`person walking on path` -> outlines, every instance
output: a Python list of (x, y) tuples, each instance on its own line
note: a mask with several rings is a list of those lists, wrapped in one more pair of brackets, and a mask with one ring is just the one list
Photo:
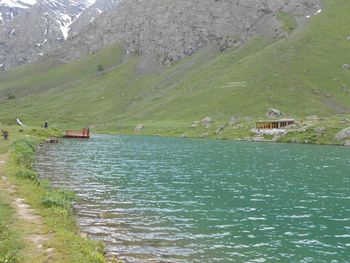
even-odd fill
[(49, 121), (45, 120), (44, 127), (46, 130), (48, 127), (48, 122)]

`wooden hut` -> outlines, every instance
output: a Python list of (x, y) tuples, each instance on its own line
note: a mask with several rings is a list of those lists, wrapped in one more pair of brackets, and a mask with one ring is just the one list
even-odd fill
[(295, 120), (293, 119), (282, 119), (278, 120), (273, 120), (257, 121), (256, 124), (256, 129), (282, 129), (288, 126), (295, 124)]

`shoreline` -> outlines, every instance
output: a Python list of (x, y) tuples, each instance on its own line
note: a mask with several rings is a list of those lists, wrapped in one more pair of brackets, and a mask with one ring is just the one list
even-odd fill
[[(214, 119), (206, 117), (212, 121), (209, 123), (204, 123), (200, 121), (150, 121), (152, 120), (123, 122), (117, 123), (116, 128), (112, 125), (95, 126), (95, 125), (90, 126), (91, 131), (96, 134), (133, 135), (188, 138), (226, 140), (251, 141), (260, 141), (278, 143), (309, 144), (343, 146), (348, 139), (350, 144), (350, 137), (339, 140), (336, 139), (336, 135), (341, 131), (350, 127), (350, 115), (344, 114), (326, 117), (311, 116), (292, 119), (296, 121), (295, 123), (282, 129), (285, 131), (281, 133), (261, 132), (255, 130), (256, 124), (260, 119), (256, 118), (232, 117), (229, 121), (221, 119)], [(276, 118), (271, 118), (270, 121), (276, 120)]]
[[(181, 149), (184, 149), (184, 147), (187, 149), (186, 152), (192, 152), (191, 148), (194, 149), (202, 149), (202, 146), (206, 147), (206, 149), (211, 149), (212, 147), (216, 149), (224, 149), (223, 146), (226, 149), (230, 149), (230, 152), (234, 154), (236, 152), (240, 152), (235, 149), (235, 144), (230, 142), (226, 144), (226, 142), (221, 142), (223, 143), (217, 142), (203, 142), (193, 140), (183, 141), (182, 142), (177, 139), (163, 139), (159, 138), (159, 140), (156, 138), (148, 138), (146, 137), (142, 138), (133, 137), (121, 136), (118, 138), (117, 136), (113, 138), (113, 136), (107, 137), (109, 136), (96, 136), (91, 143), (87, 142), (83, 142), (82, 140), (74, 142), (63, 142), (64, 146), (65, 147), (60, 148), (60, 153), (63, 154), (73, 146), (78, 146), (75, 148), (80, 149), (86, 149), (87, 153), (89, 148), (90, 150), (92, 146), (93, 147), (98, 150), (96, 150), (96, 152), (93, 150), (91, 155), (89, 153), (89, 156), (95, 157), (97, 152), (98, 153), (100, 149), (97, 145), (101, 145), (102, 149), (105, 149), (105, 150), (101, 152), (105, 152), (108, 156), (110, 153), (110, 151), (106, 150), (105, 145), (105, 143), (110, 142), (114, 142), (118, 143), (115, 145), (120, 145), (120, 148), (118, 151), (122, 151), (127, 149), (121, 146), (123, 143), (120, 142), (125, 142), (126, 148), (129, 148), (131, 152), (134, 149), (130, 148), (131, 145), (142, 145), (147, 147), (143, 147), (144, 151), (150, 151), (151, 146), (149, 149), (146, 145), (154, 145), (154, 144), (158, 145), (158, 146), (154, 148), (154, 152), (156, 155), (159, 153), (159, 149), (163, 149), (164, 144), (165, 145), (180, 145), (180, 147), (177, 147), (175, 151), (180, 154), (181, 154)], [(315, 150), (304, 147), (296, 147), (292, 146), (290, 147), (286, 147), (282, 145), (269, 145), (265, 147), (273, 151), (270, 152), (274, 152), (277, 153), (277, 155), (274, 155), (274, 158), (264, 157), (269, 163), (270, 159), (273, 164), (274, 160), (278, 160), (280, 155), (278, 155), (281, 152), (273, 149), (280, 149), (282, 154), (283, 153), (287, 153), (295, 151), (298, 152), (305, 157), (304, 153), (314, 152), (316, 153), (318, 149), (320, 152), (325, 153), (327, 157), (329, 151), (325, 148), (321, 149), (314, 147), (314, 149)], [(86, 167), (83, 165), (89, 162), (88, 161), (93, 159), (91, 159), (87, 158), (83, 163), (82, 161), (82, 166), (77, 167), (77, 178), (69, 176), (69, 178), (68, 179), (60, 177), (60, 173), (65, 172), (63, 171), (67, 169), (62, 169), (58, 168), (58, 171), (62, 171), (57, 173), (52, 173), (55, 174), (54, 176), (49, 178), (54, 178), (58, 179), (60, 184), (58, 185), (63, 185), (60, 183), (68, 182), (68, 186), (72, 185), (69, 182), (78, 182), (73, 184), (76, 186), (71, 188), (76, 190), (79, 191), (79, 189), (83, 189), (86, 187), (81, 186), (80, 182), (83, 182), (77, 179), (78, 175), (82, 174), (78, 171), (82, 171), (82, 167)], [(242, 148), (242, 149), (247, 147), (253, 149), (259, 149), (259, 155), (264, 156), (266, 152), (268, 151), (264, 150), (265, 146), (261, 146), (261, 147), (257, 145), (242, 143), (238, 143), (236, 148)], [(52, 157), (57, 155), (56, 151), (56, 147), (53, 147), (47, 151), (49, 157), (52, 153)], [(101, 179), (102, 177), (104, 181), (104, 183), (109, 180), (108, 176), (104, 177), (106, 174), (98, 172), (97, 173)], [(104, 167), (103, 165), (107, 165), (106, 167), (108, 167), (107, 162), (95, 162), (97, 163), (93, 166), (96, 167)], [(345, 152), (340, 149), (333, 148), (329, 150), (331, 151), (330, 152), (338, 152), (338, 154), (342, 152), (344, 153)], [(106, 196), (105, 199), (97, 198), (93, 200), (115, 200), (117, 203), (119, 198), (115, 199), (108, 199)], [(105, 207), (103, 205), (99, 207), (101, 208), (105, 208), (105, 210), (104, 211), (108, 213), (108, 209), (112, 209), (113, 208), (109, 206)], [(100, 222), (103, 227), (104, 225), (102, 219), (105, 217), (101, 213), (101, 217), (96, 219), (97, 220), (102, 220), (98, 222)], [(82, 196), (86, 196), (86, 193), (90, 194), (93, 189), (89, 188), (84, 195), (84, 191), (82, 192)], [(88, 197), (85, 201), (87, 205), (85, 208), (85, 212), (89, 211), (88, 208), (89, 201)], [(96, 180), (94, 179), (90, 179), (97, 185), (94, 189), (101, 189), (98, 185)], [(283, 182), (285, 178), (281, 176), (281, 181), (282, 189), (284, 189), (284, 184)], [(119, 186), (123, 189), (127, 189), (129, 187), (126, 185), (121, 185)], [(113, 217), (109, 217), (107, 214), (107, 219), (110, 224), (114, 221), (109, 221)], [(73, 151), (75, 156), (79, 156), (79, 150), (77, 151)], [(168, 157), (172, 155), (166, 155), (168, 156), (167, 160), (171, 163), (173, 159)], [(308, 163), (309, 158), (303, 158), (304, 162), (304, 163)], [(101, 160), (105, 160), (105, 155), (101, 153)], [(254, 150), (250, 156), (252, 157), (257, 155), (256, 154)], [(115, 149), (114, 144), (110, 143), (112, 147), (107, 149)], [(106, 235), (113, 233), (112, 229), (111, 231), (107, 232), (106, 231)], [(206, 151), (197, 151), (203, 153), (205, 154), (202, 156), (206, 156)], [(251, 163), (252, 158), (249, 158), (246, 162)], [(150, 155), (149, 160), (153, 160), (154, 156)], [(96, 215), (99, 211), (98, 206), (96, 206)], [(199, 148), (196, 147), (192, 148), (191, 145), (198, 145)], [(270, 170), (269, 165), (265, 165), (266, 169)], [(277, 174), (281, 172), (278, 169), (274, 171), (277, 173)], [(50, 161), (50, 165), (52, 166), (55, 162)], [(321, 159), (315, 155), (315, 160)], [(143, 140), (147, 142), (147, 144), (142, 144)], [(252, 195), (247, 195), (248, 199), (253, 197), (250, 196)], [(78, 160), (79, 158), (80, 157), (75, 158), (74, 156), (74, 160)], [(236, 159), (239, 160), (235, 162), (241, 162), (241, 159)], [(92, 238), (94, 235), (94, 231), (90, 233), (92, 233)], [(142, 156), (143, 152), (140, 152), (141, 156)], [(128, 154), (124, 155), (128, 158)], [(84, 213), (80, 213), (83, 215), (83, 219), (84, 217)], [(164, 161), (164, 158), (161, 158), (162, 161)], [(86, 179), (86, 178), (83, 174), (83, 178)], [(317, 176), (312, 177), (317, 179)], [(301, 157), (298, 155), (296, 155), (296, 157)], [(127, 179), (127, 181), (130, 181), (131, 177), (130, 179)], [(106, 189), (110, 189), (108, 188), (106, 184)], [(98, 230), (96, 229), (96, 233), (98, 233)], [(46, 163), (48, 162), (44, 160), (45, 164)], [(287, 159), (292, 160), (289, 158), (284, 158)], [(113, 162), (113, 158), (111, 162), (112, 164)], [(120, 163), (123, 163), (122, 159)], [(45, 169), (41, 170), (45, 172)], [(185, 172), (186, 175), (189, 172)], [(105, 202), (108, 204), (109, 202), (110, 201)], [(337, 156), (333, 154), (332, 156)], [(345, 156), (347, 155), (339, 154)], [(167, 167), (169, 166), (165, 166), (163, 167)], [(293, 170), (295, 169), (291, 169), (291, 171)], [(50, 145), (49, 147), (46, 148), (50, 148)], [(291, 151), (287, 150), (290, 149)], [(115, 184), (118, 185), (119, 183)], [(91, 195), (94, 196), (95, 198), (95, 195)], [(113, 222), (116, 223), (117, 221)], [(75, 163), (75, 161), (72, 162)], [(236, 170), (239, 171), (239, 169)], [(249, 170), (248, 173), (250, 173)], [(52, 180), (55, 181), (55, 179)], [(85, 225), (84, 222), (83, 225)], [(93, 223), (90, 224), (93, 225)], [(213, 151), (216, 152), (218, 151)], [(307, 154), (306, 157), (308, 156)], [(248, 158), (243, 158), (246, 159)], [(305, 166), (300, 166), (303, 167)], [(105, 169), (108, 170), (110, 169)], [(274, 177), (269, 177), (272, 178)]]
[[(7, 228), (10, 234), (7, 238), (16, 243), (16, 247), (11, 247), (0, 237), (0, 245), (4, 244), (6, 250), (3, 255), (5, 262), (12, 263), (20, 262), (24, 263), (39, 262), (55, 262), (59, 263), (72, 262), (94, 262), (98, 263), (117, 262), (113, 259), (108, 259), (105, 255), (104, 245), (100, 242), (89, 239), (82, 233), (76, 219), (72, 206), (75, 199), (75, 194), (66, 190), (53, 188), (47, 180), (39, 180), (33, 165), (36, 149), (46, 138), (59, 135), (58, 131), (41, 129), (35, 128), (39, 133), (28, 135), (33, 130), (27, 129), (23, 134), (11, 132), (12, 138), (8, 141), (0, 141), (0, 146), (7, 143), (0, 157), (1, 161), (1, 175), (0, 186), (3, 190), (0, 196), (0, 205), (5, 205), (9, 208), (3, 216), (3, 220), (11, 222)], [(2, 251), (0, 251), (0, 260), (2, 260)]]
[[(76, 215), (72, 209), (73, 194), (63, 189), (53, 189), (47, 181), (38, 179), (35, 170), (32, 169), (31, 163), (35, 157), (35, 152), (39, 144), (47, 138), (60, 135), (60, 131), (56, 130), (46, 130), (39, 128), (28, 128), (23, 132), (15, 132), (18, 128), (18, 126), (11, 127), (11, 136), (9, 141), (2, 141), (2, 152), (9, 156), (9, 161), (4, 165), (6, 166), (4, 175), (8, 180), (11, 185), (7, 187), (9, 189), (14, 188), (18, 189), (17, 195), (7, 192), (4, 196), (9, 198), (13, 195), (18, 199), (22, 199), (22, 201), (18, 200), (17, 206), (24, 206), (34, 213), (31, 217), (38, 215), (41, 219), (36, 218), (37, 222), (42, 222), (44, 236), (37, 237), (33, 243), (37, 242), (34, 251), (42, 253), (53, 257), (58, 256), (62, 253), (62, 257), (65, 261), (66, 246), (62, 246), (62, 240), (68, 239), (71, 242), (75, 243), (68, 254), (73, 255), (77, 253), (83, 258), (80, 262), (86, 262), (86, 254), (97, 259), (93, 262), (99, 262), (103, 263), (112, 260), (106, 256), (106, 252), (101, 244), (88, 238), (86, 234), (81, 231), (76, 220)], [(139, 132), (97, 131), (95, 135), (104, 135), (149, 136), (153, 137), (180, 138), (171, 133), (155, 134), (151, 132), (148, 133), (147, 128), (143, 131)], [(224, 140), (233, 141), (287, 144), (306, 144), (302, 143), (266, 140), (260, 141), (259, 140), (230, 138), (210, 136), (204, 138), (193, 136), (187, 136), (180, 139)], [(27, 140), (32, 141), (25, 147), (33, 148), (32, 152), (28, 154), (22, 154), (27, 151), (21, 146), (16, 150), (16, 143)], [(336, 146), (343, 146), (339, 144), (307, 143), (309, 145)], [(28, 247), (23, 236), (16, 241), (22, 243), (24, 247)], [(63, 220), (66, 226), (57, 225), (57, 221)], [(61, 231), (65, 233), (58, 236), (55, 235)], [(5, 198), (0, 195), (0, 203)], [(22, 257), (22, 252), (18, 251), (18, 256)], [(19, 156), (24, 159), (16, 162)], [(18, 214), (15, 219), (21, 219)], [(50, 238), (46, 238), (47, 233), (49, 233)], [(33, 248), (28, 250), (33, 254)], [(56, 262), (69, 262), (57, 260)], [(16, 205), (12, 202), (13, 209)], [(64, 229), (68, 224), (69, 229)], [(14, 230), (18, 227), (14, 225)], [(55, 241), (51, 240), (51, 236)], [(33, 247), (33, 244), (28, 246)]]
[(93, 132), (91, 137), (93, 137), (93, 135), (104, 135), (119, 136), (117, 135), (124, 136), (136, 136), (134, 137), (142, 136), (151, 137), (158, 138), (156, 137), (165, 138), (190, 139), (201, 140), (221, 141), (240, 142), (265, 143), (277, 144), (294, 145), (310, 145), (327, 146), (346, 147), (344, 148), (350, 147), (344, 145), (340, 143), (333, 143), (335, 142), (327, 143), (312, 143), (292, 142), (288, 142), (268, 140), (259, 140), (239, 138), (229, 138), (223, 137), (219, 138), (215, 137), (190, 137), (192, 136), (185, 137), (181, 137), (172, 135), (162, 134), (163, 135), (157, 134), (152, 134), (144, 133), (146, 134), (139, 133), (129, 132), (131, 133), (122, 132), (122, 133), (110, 131), (111, 132), (105, 131), (95, 131), (97, 132)]

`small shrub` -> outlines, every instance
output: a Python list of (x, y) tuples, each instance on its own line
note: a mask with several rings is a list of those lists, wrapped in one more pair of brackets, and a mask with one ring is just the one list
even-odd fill
[(27, 169), (32, 169), (34, 161), (35, 155), (34, 156), (35, 150), (35, 142), (32, 140), (26, 138), (26, 139), (19, 140), (15, 142), (13, 146), (15, 154), (14, 155), (18, 165), (21, 166), (25, 167)]
[(107, 262), (106, 261), (106, 259), (104, 255), (98, 252), (94, 252), (96, 253), (92, 253), (94, 254), (90, 256), (90, 262), (103, 263)]
[(33, 170), (29, 170), (27, 169), (25, 170), (21, 170), (16, 173), (16, 176), (27, 179), (29, 179), (36, 182), (38, 181), (37, 175)]
[(104, 66), (100, 64), (100, 65), (97, 66), (97, 76), (99, 76), (103, 75), (104, 71)]
[(56, 190), (49, 192), (47, 195), (42, 198), (42, 202), (45, 206), (50, 207), (60, 207), (66, 209), (71, 209), (73, 200), (76, 200), (76, 196), (73, 192), (64, 190)]
[(7, 98), (8, 100), (12, 100), (15, 99), (15, 94), (11, 93), (9, 93), (8, 95), (7, 93)]

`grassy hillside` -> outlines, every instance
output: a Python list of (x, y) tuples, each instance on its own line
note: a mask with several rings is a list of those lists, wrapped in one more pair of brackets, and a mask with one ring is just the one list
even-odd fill
[[(323, 13), (311, 17), (308, 23), (297, 28), (287, 38), (273, 42), (262, 38), (252, 40), (244, 48), (218, 53), (209, 47), (169, 68), (150, 71), (153, 66), (146, 58), (125, 55), (120, 45), (112, 46), (87, 58), (68, 64), (58, 65), (53, 62), (40, 63), (15, 70), (0, 77), (0, 122), (13, 122), (14, 117), (19, 117), (26, 123), (37, 125), (48, 119), (50, 124), (62, 128), (88, 126), (101, 130), (117, 131), (131, 129), (136, 124), (142, 122), (159, 131), (183, 132), (191, 122), (209, 116), (220, 122), (227, 121), (232, 115), (253, 118), (263, 118), (268, 108), (277, 108), (289, 116), (300, 118), (310, 115), (328, 116), (350, 112), (350, 70), (343, 70), (342, 65), (350, 62), (350, 41), (346, 40), (350, 33), (350, 17), (347, 13), (350, 8), (350, 2), (346, 0), (325, 0)], [(285, 14), (280, 14), (281, 26), (290, 32), (295, 26), (295, 21)], [(103, 75), (97, 75), (98, 65), (103, 65), (105, 71)], [(7, 99), (8, 94), (14, 94), (14, 99)]]

